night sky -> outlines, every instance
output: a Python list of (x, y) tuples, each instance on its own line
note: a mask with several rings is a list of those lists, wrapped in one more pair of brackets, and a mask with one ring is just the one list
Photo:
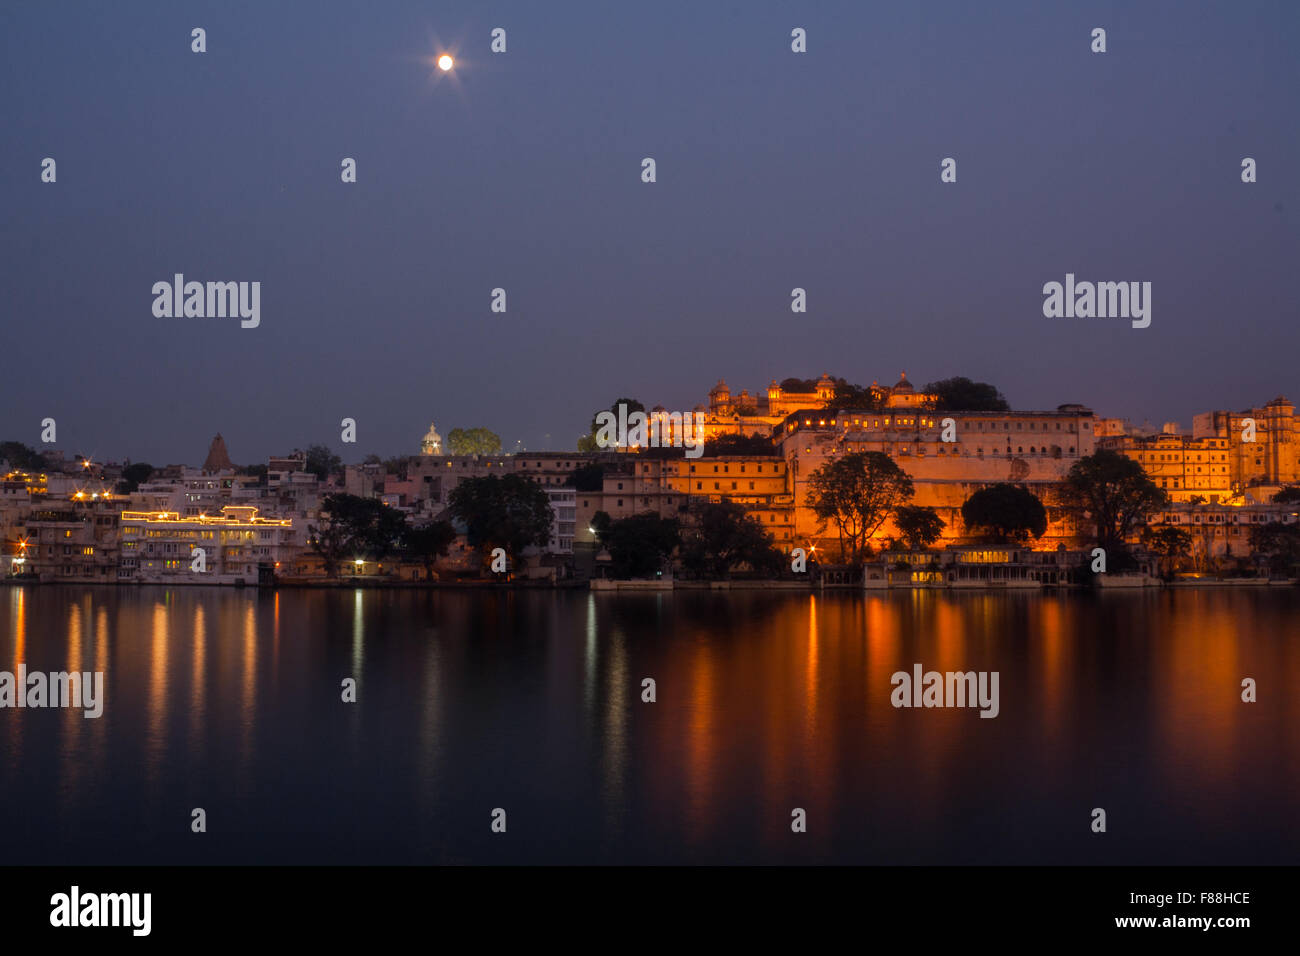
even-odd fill
[[(7, 4), (0, 12), (0, 281), (6, 385), (0, 437), (39, 444), (41, 418), (56, 418), (62, 450), (117, 459), (199, 463), (218, 430), (239, 464), (322, 441), (347, 459), (415, 452), (427, 425), (493, 428), (507, 447), (572, 449), (595, 409), (624, 394), (677, 411), (694, 407), (721, 376), (735, 389), (829, 372), (863, 384), (964, 375), (998, 385), (1017, 409), (1083, 401), (1100, 414), (1190, 424), (1193, 413), (1300, 397), (1297, 377), (1300, 183), (1300, 3), (1044, 3), (496, 2), (258, 3)], [(1118, 319), (1045, 319), (1041, 286), (1070, 272), (1089, 281), (1151, 281), (1152, 325), (1141, 331)], [(151, 287), (179, 271), (189, 279), (262, 282), (261, 327), (241, 330), (238, 319), (154, 318)], [(339, 443), (341, 418), (358, 420), (358, 444)], [(431, 62), (442, 51), (458, 57), (456, 71), (442, 76)], [(342, 157), (358, 160), (358, 183), (340, 183)], [(789, 293), (807, 288), (809, 312), (792, 315)], [(1090, 30), (1106, 28), (1108, 53), (1090, 53)], [(791, 28), (807, 29), (808, 53), (790, 52)], [(942, 158), (957, 158), (958, 182), (939, 182)], [(489, 52), (492, 28), (506, 28), (508, 53)], [(507, 289), (508, 313), (489, 311), (491, 289)], [(207, 29), (207, 53), (190, 52), (192, 27)], [(1240, 182), (1245, 156), (1258, 160), (1258, 183)], [(57, 159), (57, 184), (39, 181), (45, 156)], [(640, 182), (645, 156), (657, 160), (657, 183)]]

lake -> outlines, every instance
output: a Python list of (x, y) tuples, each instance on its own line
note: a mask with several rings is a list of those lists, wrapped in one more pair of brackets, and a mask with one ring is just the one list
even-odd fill
[[(710, 592), (643, 593), (107, 588), (44, 585), (0, 588), (0, 672), (103, 672), (103, 716), (86, 719), (81, 708), (0, 708), (0, 801), (6, 816), (8, 864), (195, 863), (835, 863), (898, 864), (1050, 863), (1229, 864), (1293, 863), (1300, 855), (1296, 808), (1300, 785), (1300, 589), (1172, 589), (1126, 593)], [(894, 707), (892, 675), (916, 666), (941, 672), (998, 672), (998, 716), (984, 719), (978, 709)], [(1242, 702), (1242, 679), (1256, 680), (1258, 702)], [(1091, 832), (1093, 808), (1106, 810), (1106, 833)], [(206, 813), (206, 833), (191, 832), (194, 808)], [(807, 832), (791, 832), (794, 809), (804, 811)], [(356, 680), (356, 702), (342, 701), (346, 678)], [(654, 679), (655, 702), (642, 701), (644, 678)], [(504, 810), (505, 833), (492, 832), (495, 809)]]

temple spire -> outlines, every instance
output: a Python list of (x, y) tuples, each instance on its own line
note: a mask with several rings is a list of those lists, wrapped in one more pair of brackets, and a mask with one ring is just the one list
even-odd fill
[(234, 470), (234, 466), (229, 457), (222, 435), (218, 433), (212, 441), (202, 469), (206, 473), (217, 473), (223, 471)]

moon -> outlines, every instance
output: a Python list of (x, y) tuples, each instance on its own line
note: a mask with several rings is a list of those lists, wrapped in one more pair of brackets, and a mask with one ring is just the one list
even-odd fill
[(438, 58), (437, 63), (438, 67), (445, 72), (451, 70), (454, 64), (453, 58), (450, 55), (444, 54)]

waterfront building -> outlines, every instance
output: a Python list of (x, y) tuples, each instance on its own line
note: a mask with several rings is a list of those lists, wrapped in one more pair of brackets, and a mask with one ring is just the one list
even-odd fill
[[(280, 564), (289, 565), (305, 544), (299, 529), (295, 528), (292, 519), (260, 516), (256, 507), (227, 505), (216, 515), (203, 514), (188, 516), (173, 512), (122, 511), (121, 516), (121, 556), (118, 579), (125, 582), (238, 583), (255, 584), (273, 574)], [(203, 548), (205, 571), (193, 570), (195, 549)]]
[(1263, 486), (1259, 497), (1265, 497), (1284, 485), (1300, 482), (1300, 421), (1295, 417), (1293, 404), (1284, 397), (1280, 396), (1262, 407), (1248, 409), (1240, 412), (1214, 411), (1195, 415), (1193, 422), (1193, 437), (1218, 438), (1227, 441), (1229, 473), (1233, 490), (1239, 492)]
[(615, 520), (650, 511), (664, 518), (681, 518), (699, 504), (727, 501), (740, 505), (770, 533), (778, 548), (792, 547), (794, 523), (794, 500), (789, 490), (786, 462), (777, 456), (717, 456), (688, 459), (681, 457), (654, 457), (633, 455), (606, 470), (600, 491), (580, 491), (576, 494), (577, 540), (588, 545), (596, 540), (590, 526), (596, 512), (603, 511)]
[[(808, 478), (821, 467), (845, 454), (875, 451), (889, 455), (912, 480), (915, 494), (910, 504), (935, 508), (945, 525), (943, 540), (954, 543), (970, 537), (961, 517), (961, 505), (978, 489), (1002, 482), (1024, 486), (1049, 505), (1053, 490), (1078, 460), (1094, 453), (1093, 411), (1079, 404), (1064, 404), (1054, 411), (936, 412), (920, 407), (896, 406), (879, 410), (806, 409), (785, 418), (775, 440), (786, 463), (795, 510), (794, 539), (834, 548), (839, 544), (833, 530), (822, 527), (808, 502)], [(1070, 541), (1078, 534), (1071, 517), (1049, 506), (1049, 529), (1038, 546), (1046, 547)], [(876, 533), (879, 540), (894, 536), (897, 531), (888, 522)], [(944, 441), (945, 419), (952, 419), (951, 441)]]
[(1245, 503), (1245, 499), (1237, 498), (1230, 502), (1198, 505), (1183, 503), (1174, 504), (1151, 518), (1150, 526), (1170, 525), (1186, 530), (1192, 537), (1191, 561), (1198, 570), (1205, 570), (1208, 562), (1217, 559), (1248, 558), (1252, 552), (1250, 541), (1250, 528), (1273, 523), (1293, 525), (1300, 522), (1300, 505), (1293, 503)]
[(119, 547), (118, 526), (120, 503), (110, 494), (92, 493), (76, 498), (40, 502), (26, 515), (16, 536), (17, 545), (11, 560), (10, 573), (31, 575), (41, 581), (56, 581), (74, 583), (114, 583), (117, 579)]

